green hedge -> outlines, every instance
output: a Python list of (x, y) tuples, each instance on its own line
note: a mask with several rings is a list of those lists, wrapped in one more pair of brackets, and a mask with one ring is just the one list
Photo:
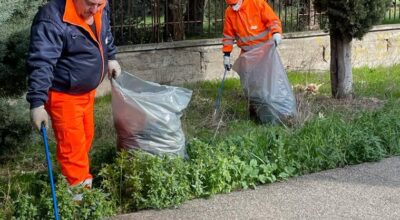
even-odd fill
[(187, 146), (190, 159), (186, 161), (179, 158), (156, 157), (140, 152), (130, 153), (124, 152), (119, 154), (115, 162), (104, 167), (100, 174), (103, 179), (102, 184), (106, 191), (110, 193), (113, 199), (124, 212), (147, 208), (162, 208), (175, 206), (189, 199), (208, 196), (219, 193), (224, 193), (243, 188), (254, 188), (259, 184), (267, 183), (285, 179), (289, 177), (364, 162), (377, 161), (383, 158), (400, 154), (400, 117), (399, 100), (393, 100), (380, 110), (362, 112), (352, 119), (344, 121), (343, 115), (334, 114), (316, 118), (306, 123), (302, 128), (291, 131), (280, 127), (264, 126), (256, 127), (240, 135), (229, 136), (213, 143), (208, 140), (191, 139)]

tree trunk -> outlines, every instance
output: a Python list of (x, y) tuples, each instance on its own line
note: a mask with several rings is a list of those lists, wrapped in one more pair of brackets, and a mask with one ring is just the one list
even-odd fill
[(339, 99), (348, 98), (352, 98), (353, 93), (352, 88), (352, 75), (351, 52), (351, 39), (345, 39), (339, 34), (334, 34), (330, 33), (331, 53), (331, 59), (330, 70), (331, 82), (332, 96)]
[(188, 9), (185, 14), (185, 20), (189, 22), (188, 23), (185, 28), (186, 28), (188, 32), (192, 33), (201, 34), (203, 31), (203, 22), (204, 12), (205, 0), (192, 0), (188, 2)]
[(165, 27), (166, 28), (165, 32), (167, 41), (183, 40), (185, 39), (184, 22), (183, 24), (184, 12), (184, 1), (186, 0), (167, 0), (166, 2), (167, 10), (165, 10), (166, 15), (165, 16), (167, 23)]

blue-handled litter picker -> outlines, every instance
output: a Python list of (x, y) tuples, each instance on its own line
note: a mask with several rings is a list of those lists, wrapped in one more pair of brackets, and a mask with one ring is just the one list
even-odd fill
[(50, 179), (51, 190), (52, 194), (53, 204), (55, 219), (57, 220), (59, 219), (58, 214), (58, 209), (56, 196), (53, 178), (51, 161), (47, 138), (46, 128), (44, 123), (42, 123), (41, 127), (41, 131), (45, 147), (45, 151), (47, 163), (49, 177)]

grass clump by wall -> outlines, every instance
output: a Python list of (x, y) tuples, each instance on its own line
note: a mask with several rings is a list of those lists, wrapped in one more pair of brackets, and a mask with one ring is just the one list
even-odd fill
[[(92, 172), (95, 176), (95, 189), (86, 192), (86, 202), (80, 206), (71, 203), (65, 181), (61, 176), (57, 178), (57, 191), (60, 213), (64, 219), (75, 219), (77, 215), (82, 219), (97, 219), (119, 213), (124, 213), (142, 209), (174, 207), (190, 199), (202, 197), (209, 197), (215, 194), (256, 187), (260, 184), (282, 181), (290, 177), (348, 165), (381, 160), (379, 159), (400, 154), (400, 129), (399, 88), (395, 86), (400, 84), (400, 66), (373, 69), (363, 68), (354, 70), (354, 85), (356, 97), (352, 100), (334, 100), (329, 97), (329, 74), (300, 73), (290, 73), (290, 80), (294, 87), (299, 108), (299, 119), (291, 126), (258, 125), (249, 120), (247, 105), (238, 79), (230, 79), (226, 81), (221, 108), (222, 123), (216, 125), (211, 119), (219, 82), (204, 82), (187, 86), (193, 90), (193, 97), (182, 118), (182, 123), (187, 139), (187, 148), (189, 159), (153, 156), (142, 152), (117, 152), (115, 131), (112, 122), (110, 96), (97, 99), (95, 110), (96, 132), (91, 155)], [(24, 143), (13, 151), (13, 155), (3, 154), (0, 170), (0, 218), (40, 219), (53, 214), (43, 147), (40, 139), (37, 135), (31, 142)], [(317, 93), (309, 93), (304, 90), (309, 83), (322, 84)], [(55, 141), (50, 133), (50, 145), (54, 156)], [(54, 174), (60, 174), (53, 156)]]

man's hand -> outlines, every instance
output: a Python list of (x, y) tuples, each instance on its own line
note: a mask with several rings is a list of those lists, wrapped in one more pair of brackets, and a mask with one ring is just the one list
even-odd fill
[(273, 39), (275, 43), (275, 46), (278, 46), (280, 43), (282, 39), (282, 35), (280, 33), (277, 33), (273, 34)]
[(31, 120), (36, 129), (40, 132), (41, 128), (41, 123), (42, 125), (43, 121), (47, 129), (48, 127), (48, 114), (43, 105), (38, 107), (37, 107), (30, 110)]
[(121, 68), (117, 60), (109, 60), (108, 63), (108, 77), (111, 81), (111, 77), (112, 78), (116, 79), (121, 73)]
[(232, 66), (231, 62), (230, 61), (230, 56), (226, 55), (224, 55), (223, 58), (223, 63), (224, 67), (227, 71), (231, 71), (230, 70)]

